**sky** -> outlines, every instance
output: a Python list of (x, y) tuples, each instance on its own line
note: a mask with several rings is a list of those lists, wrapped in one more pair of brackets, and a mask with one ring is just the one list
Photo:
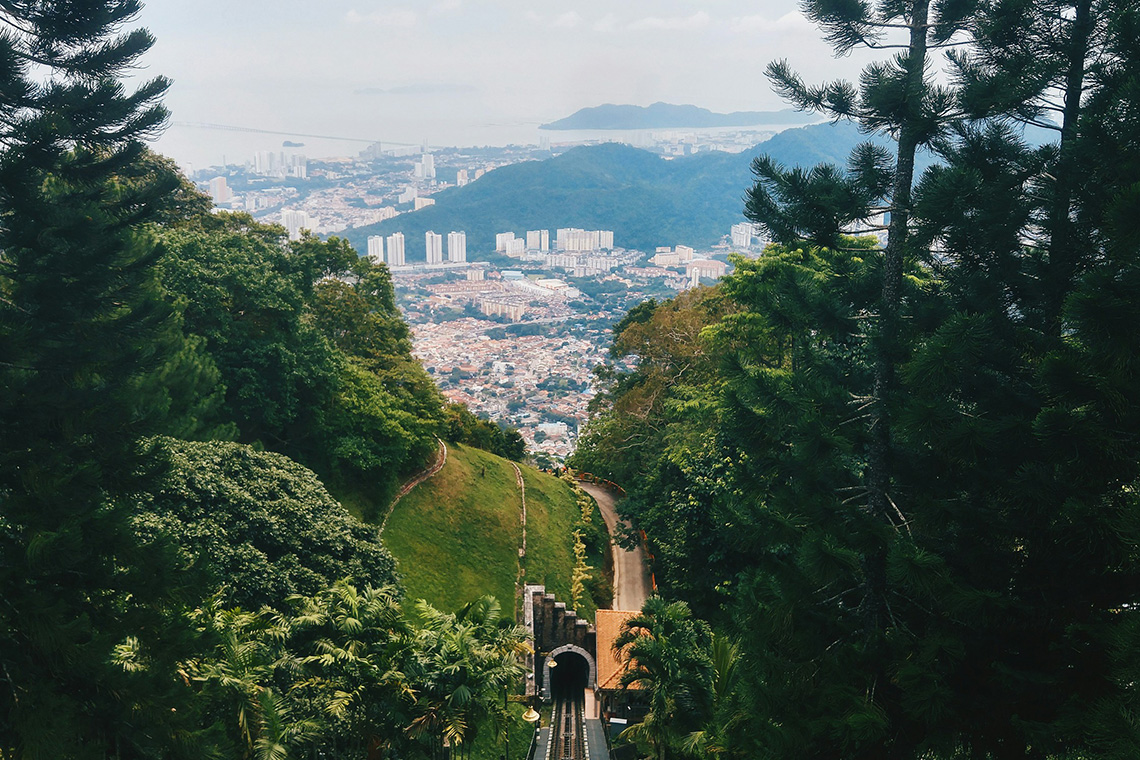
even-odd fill
[(535, 2), (531, 0), (319, 0), (149, 0), (138, 19), (158, 40), (143, 61), (139, 77), (162, 75), (174, 80), (166, 99), (172, 123), (155, 147), (189, 168), (248, 160), (256, 150), (280, 149), (282, 139), (299, 139), (311, 156), (356, 153), (366, 144), (205, 129), (196, 124), (217, 124), (304, 134), (435, 145), (490, 145), (537, 140), (537, 125), (604, 102), (646, 105), (657, 101), (692, 104), (720, 112), (785, 108), (762, 74), (771, 59), (787, 58), (809, 81), (857, 77), (859, 60), (835, 57), (792, 0), (583, 0), (576, 2)]

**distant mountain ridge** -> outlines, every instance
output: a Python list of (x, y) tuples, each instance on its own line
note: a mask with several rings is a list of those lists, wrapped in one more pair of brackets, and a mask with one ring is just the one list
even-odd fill
[(743, 195), (754, 180), (750, 167), (753, 157), (766, 153), (787, 166), (811, 167), (822, 162), (845, 165), (852, 147), (867, 140), (886, 145), (886, 138), (865, 136), (851, 123), (839, 122), (786, 130), (742, 154), (710, 152), (668, 160), (650, 152), (617, 143), (577, 147), (553, 158), (500, 167), (466, 186), (449, 188), (433, 195), (435, 205), (369, 226), (353, 228), (341, 233), (359, 251), (367, 250), (367, 236), (404, 232), (408, 263), (425, 260), (424, 231), (446, 234), (453, 229), (467, 232), (468, 259), (474, 260), (494, 249), (495, 235), (500, 232), (571, 227), (614, 230), (616, 246), (652, 252), (656, 246), (683, 244), (702, 247), (718, 243), (734, 224), (743, 221)]
[(679, 105), (657, 102), (647, 107), (609, 104), (581, 109), (569, 116), (540, 126), (542, 130), (610, 130), (680, 128), (736, 127), (763, 125), (807, 124), (817, 121), (817, 117), (790, 109), (775, 111), (744, 111), (720, 114), (692, 105)]

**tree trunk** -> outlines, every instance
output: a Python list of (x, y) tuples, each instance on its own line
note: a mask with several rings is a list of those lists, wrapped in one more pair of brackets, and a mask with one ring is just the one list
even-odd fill
[[(874, 353), (873, 402), (870, 412), (870, 439), (866, 479), (868, 494), (868, 511), (876, 520), (893, 524), (889, 492), (891, 487), (891, 423), (889, 407), (895, 384), (895, 368), (899, 360), (899, 317), (904, 253), (907, 243), (916, 149), (921, 136), (917, 128), (927, 51), (927, 26), (930, 0), (915, 0), (911, 7), (909, 47), (907, 61), (907, 93), (909, 113), (900, 130), (894, 185), (892, 191), (887, 244), (883, 253), (881, 296), (878, 331)], [(863, 604), (869, 632), (881, 630), (886, 622), (886, 545), (877, 545), (863, 559), (868, 594)]]
[(1093, 26), (1091, 0), (1077, 0), (1068, 51), (1060, 145), (1054, 190), (1054, 196), (1049, 215), (1049, 265), (1046, 277), (1045, 310), (1046, 328), (1054, 337), (1061, 335), (1063, 306), (1080, 266), (1080, 256), (1074, 249), (1075, 241), (1071, 216), (1074, 174), (1075, 170), (1073, 152), (1080, 118), (1089, 47)]

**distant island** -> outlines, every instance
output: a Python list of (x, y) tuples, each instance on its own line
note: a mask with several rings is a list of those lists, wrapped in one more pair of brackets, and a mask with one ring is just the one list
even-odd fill
[(818, 121), (818, 117), (794, 110), (737, 112), (722, 114), (692, 105), (677, 105), (658, 102), (647, 107), (609, 104), (581, 109), (568, 117), (540, 126), (542, 130), (615, 130), (671, 128), (735, 127), (763, 125), (807, 124)]
[(297, 148), (304, 147), (305, 143), (300, 142), (296, 142), (288, 140), (284, 140), (281, 147), (288, 148)]

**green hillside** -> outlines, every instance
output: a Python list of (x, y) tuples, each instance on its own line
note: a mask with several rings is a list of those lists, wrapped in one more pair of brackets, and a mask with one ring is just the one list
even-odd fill
[(613, 229), (618, 246), (648, 251), (659, 245), (706, 245), (718, 242), (733, 224), (743, 221), (743, 192), (752, 182), (750, 163), (755, 156), (765, 152), (786, 165), (811, 166), (822, 161), (845, 165), (848, 153), (858, 142), (882, 140), (862, 134), (849, 123), (826, 124), (786, 130), (743, 154), (713, 152), (667, 160), (650, 152), (615, 143), (575, 148), (549, 160), (526, 162), (499, 168), (467, 186), (447, 189), (432, 196), (436, 204), (417, 212), (404, 214), (379, 224), (346, 230), (344, 235), (358, 251), (365, 251), (367, 236), (402, 231), (407, 237), (407, 261), (424, 261), (424, 233), (428, 230), (446, 234), (450, 230), (466, 230), (470, 258), (494, 249), (494, 235), (504, 231), (574, 226), (592, 229)]
[[(520, 565), (518, 551), (521, 544), (520, 496), (512, 463), (481, 450), (451, 443), (446, 467), (398, 502), (387, 523), (382, 539), (395, 558), (409, 600), (424, 598), (439, 609), (452, 610), (488, 592), (502, 601), (504, 608), (512, 608)], [(521, 464), (526, 487), (528, 511), (528, 555), (524, 562), (526, 583), (543, 583), (561, 599), (570, 601), (571, 573), (574, 563), (572, 534), (580, 514), (573, 492), (566, 483)], [(591, 562), (600, 569), (601, 554), (593, 547)], [(591, 617), (595, 605), (587, 603), (580, 612)]]
[[(574, 565), (572, 532), (580, 528), (587, 550), (587, 562), (592, 567), (591, 580), (603, 579), (609, 542), (604, 523), (596, 507), (592, 510), (590, 527), (582, 528), (580, 524), (580, 512), (573, 492), (564, 481), (523, 465), (522, 470), (526, 489), (528, 506), (528, 549), (523, 576), (526, 583), (543, 585), (560, 600), (571, 602), (571, 569)], [(598, 591), (597, 598), (591, 597), (589, 582), (584, 601), (575, 608), (578, 614), (592, 620), (600, 599), (604, 607), (612, 600), (612, 591), (606, 582)]]

